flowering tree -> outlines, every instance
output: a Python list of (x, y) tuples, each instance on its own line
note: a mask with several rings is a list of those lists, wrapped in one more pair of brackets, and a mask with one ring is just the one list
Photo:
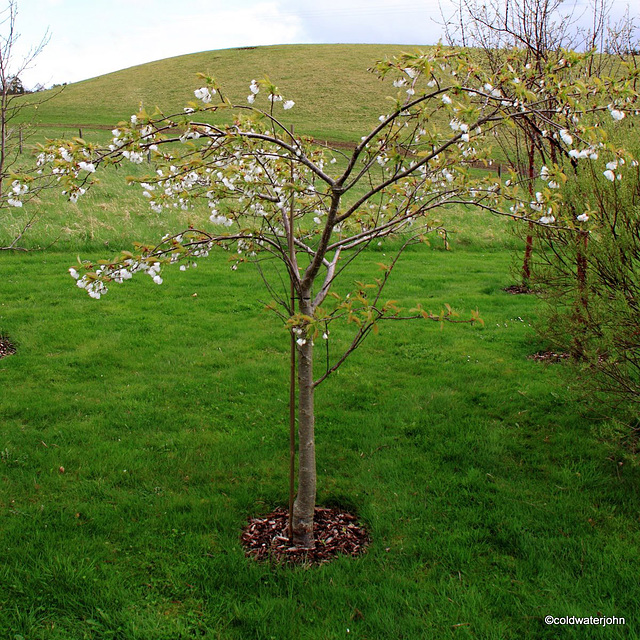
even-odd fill
[(541, 247), (532, 263), (532, 280), (548, 306), (538, 327), (539, 334), (557, 349), (569, 352), (576, 362), (580, 363), (580, 385), (590, 394), (599, 392), (599, 398), (616, 405), (616, 416), (624, 415), (619, 406), (630, 406), (636, 417), (640, 394), (640, 343), (638, 325), (640, 297), (640, 164), (636, 158), (640, 145), (631, 127), (622, 124), (611, 138), (627, 140), (628, 149), (621, 148), (607, 154), (605, 165), (596, 166), (592, 163), (580, 164), (572, 179), (563, 186), (563, 199), (568, 210), (594, 232), (576, 233), (564, 228), (545, 228), (537, 235)]
[[(26, 92), (19, 77), (42, 52), (48, 41), (47, 35), (23, 57), (16, 56), (14, 49), (19, 36), (16, 30), (16, 23), (18, 8), (15, 0), (9, 0), (5, 9), (0, 12), (0, 191), (0, 212), (10, 210), (15, 207), (21, 207), (51, 183), (41, 178), (35, 182), (25, 174), (24, 166), (20, 167), (19, 156), (22, 150), (23, 124), (15, 125), (21, 112), (28, 107), (32, 107), (40, 101), (27, 101), (23, 96)], [(0, 250), (20, 250), (18, 243), (35, 220), (35, 216), (30, 216), (17, 229), (11, 242), (5, 247), (0, 246)], [(15, 171), (23, 171), (22, 180), (16, 180)], [(35, 174), (36, 168), (32, 167), (27, 173)]]
[[(95, 265), (87, 261), (69, 269), (79, 288), (98, 300), (111, 286), (143, 273), (161, 285), (163, 269), (175, 264), (185, 271), (216, 247), (230, 252), (232, 270), (247, 262), (254, 262), (274, 300), (272, 307), (290, 331), (297, 357), (298, 483), (291, 530), (295, 547), (312, 547), (316, 485), (314, 392), (383, 320), (404, 318), (455, 319), (451, 308), (434, 314), (419, 306), (405, 312), (382, 295), (403, 250), (435, 230), (429, 223), (431, 211), (449, 205), (470, 206), (543, 224), (559, 219), (562, 202), (557, 192), (547, 187), (532, 197), (517, 179), (502, 181), (476, 167), (489, 160), (494, 131), (535, 115), (545, 125), (544, 143), (592, 162), (607, 143), (594, 123), (600, 118), (628, 112), (637, 96), (628, 84), (619, 80), (625, 69), (619, 68), (617, 79), (591, 78), (586, 71), (590, 57), (568, 52), (563, 60), (533, 69), (519, 51), (512, 51), (499, 75), (490, 74), (475, 64), (466, 51), (437, 47), (427, 53), (405, 54), (376, 64), (375, 72), (392, 80), (397, 94), (389, 109), (348, 154), (297, 135), (283, 123), (284, 111), (296, 106), (269, 81), (251, 82), (246, 104), (232, 104), (212, 77), (201, 76), (202, 86), (183, 113), (171, 116), (140, 111), (114, 129), (112, 144), (104, 150), (78, 139), (52, 142), (42, 147), (38, 162), (57, 178), (72, 202), (86, 192), (99, 165), (152, 160), (154, 172), (136, 181), (152, 209), (207, 207), (210, 213), (210, 229), (187, 229), (161, 239), (155, 246), (141, 246)], [(371, 243), (380, 243), (393, 236), (402, 238), (401, 248), (370, 282), (358, 283), (348, 295), (338, 295), (334, 286), (347, 266)], [(341, 320), (353, 325), (353, 337), (345, 349), (323, 368), (314, 367), (314, 345), (331, 339), (331, 326)], [(563, 180), (559, 167), (547, 168), (546, 180)], [(545, 108), (551, 93), (559, 108), (551, 112)], [(220, 114), (233, 114), (226, 124), (217, 124)], [(572, 84), (566, 81), (570, 69)]]
[[(635, 58), (628, 55), (633, 48), (634, 21), (628, 14), (617, 24), (609, 20), (613, 0), (591, 0), (584, 15), (577, 15), (575, 6), (568, 6), (561, 0), (492, 0), (485, 2), (474, 0), (460, 0), (454, 15), (445, 25), (448, 42), (475, 47), (480, 54), (484, 65), (494, 74), (499, 74), (512, 47), (522, 51), (523, 63), (540, 71), (544, 68), (564, 66), (566, 49), (593, 51), (599, 54), (589, 56), (586, 68), (590, 75), (610, 75), (614, 73), (620, 57), (629, 59), (631, 63), (637, 66)], [(562, 161), (562, 148), (545, 142), (547, 129), (544, 116), (551, 111), (563, 108), (562, 99), (558, 101), (553, 92), (546, 92), (546, 106), (539, 105), (538, 111), (515, 121), (516, 127), (496, 133), (496, 141), (499, 145), (501, 158), (519, 178), (522, 183), (528, 184), (530, 195), (534, 196), (540, 167)], [(530, 221), (527, 228), (521, 274), (522, 284), (528, 291), (531, 275), (531, 262), (536, 228)], [(503, 87), (508, 99), (517, 99), (517, 86)], [(591, 25), (581, 29), (576, 24), (579, 18), (591, 18)], [(572, 73), (577, 68), (565, 67), (565, 81), (570, 82)], [(623, 111), (612, 109), (612, 116), (620, 118), (624, 116)], [(537, 78), (529, 74), (522, 82), (538, 82)], [(578, 67), (577, 82), (585, 69)], [(556, 181), (550, 181), (550, 185), (560, 186)]]

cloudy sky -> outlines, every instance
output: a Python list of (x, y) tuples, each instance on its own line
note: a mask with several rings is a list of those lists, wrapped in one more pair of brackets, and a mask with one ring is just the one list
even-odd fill
[[(42, 53), (21, 77), (26, 87), (78, 81), (154, 60), (195, 52), (234, 47), (277, 44), (314, 43), (379, 43), (424, 45), (436, 43), (442, 34), (442, 16), (451, 12), (446, 7), (451, 0), (297, 0), (16, 0), (18, 11), (16, 28), (20, 36), (15, 58), (23, 56), (46, 36), (50, 39)], [(637, 17), (640, 12), (637, 0), (612, 0), (614, 17), (621, 15), (629, 4)], [(583, 14), (587, 0), (565, 0), (576, 5), (575, 15)], [(6, 0), (0, 0), (0, 6), (6, 5)]]

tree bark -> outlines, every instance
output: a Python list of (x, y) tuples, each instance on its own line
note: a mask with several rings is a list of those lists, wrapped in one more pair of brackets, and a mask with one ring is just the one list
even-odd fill
[[(531, 258), (533, 251), (533, 236), (534, 226), (532, 222), (528, 222), (528, 232), (526, 237), (522, 271), (522, 283), (524, 287), (529, 288), (531, 276)], [(528, 168), (529, 190), (532, 200), (534, 195), (535, 165), (535, 145), (531, 140), (528, 150)]]
[(526, 238), (521, 277), (523, 286), (528, 288), (530, 286), (531, 274), (531, 258), (533, 251), (533, 228), (534, 226), (532, 222), (528, 222), (529, 229)]
[(589, 313), (587, 282), (587, 272), (588, 264), (587, 253), (589, 237), (588, 232), (580, 231), (577, 240), (577, 253), (576, 257), (577, 269), (577, 296), (574, 313), (576, 321), (579, 326), (577, 331), (573, 335), (573, 356), (582, 360), (586, 355), (585, 343), (583, 337), (586, 332), (582, 330), (582, 326), (587, 326)]
[[(293, 545), (300, 548), (314, 548), (313, 522), (316, 499), (316, 470), (314, 429), (315, 425), (314, 401), (313, 366), (313, 346), (311, 338), (306, 338), (306, 342), (298, 347), (298, 489), (293, 511)], [(303, 295), (300, 304), (300, 311), (306, 315), (311, 315), (310, 294)]]

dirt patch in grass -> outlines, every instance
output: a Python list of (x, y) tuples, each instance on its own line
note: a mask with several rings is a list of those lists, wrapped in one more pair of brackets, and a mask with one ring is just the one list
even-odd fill
[(541, 351), (527, 357), (536, 361), (552, 363), (557, 363), (570, 358), (571, 357), (569, 353), (562, 352), (546, 351)]
[(534, 291), (528, 287), (524, 285), (518, 285), (514, 284), (506, 287), (502, 290), (513, 295), (530, 294), (534, 293)]
[(13, 344), (8, 338), (4, 336), (0, 336), (0, 359), (2, 358), (16, 353), (16, 348)]
[(357, 556), (365, 552), (370, 540), (368, 533), (357, 521), (354, 515), (335, 508), (316, 508), (314, 519), (314, 531), (316, 542), (314, 549), (302, 549), (290, 546), (287, 533), (288, 525), (288, 512), (283, 509), (278, 509), (263, 517), (251, 519), (242, 532), (241, 541), (247, 556), (255, 558), (260, 561), (273, 561), (277, 563), (322, 564), (328, 562), (339, 555)]

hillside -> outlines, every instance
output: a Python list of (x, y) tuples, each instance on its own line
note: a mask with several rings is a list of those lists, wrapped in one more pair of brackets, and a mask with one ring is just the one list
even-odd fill
[(281, 45), (276, 46), (210, 51), (161, 60), (68, 85), (61, 94), (39, 107), (36, 120), (39, 124), (112, 125), (136, 111), (141, 101), (148, 109), (159, 105), (166, 114), (181, 109), (193, 96), (193, 90), (201, 86), (195, 73), (203, 72), (214, 76), (234, 101), (245, 103), (250, 80), (268, 77), (278, 85), (285, 97), (296, 101), (296, 107), (287, 113), (288, 123), (293, 124), (299, 132), (333, 140), (354, 140), (385, 110), (386, 97), (395, 91), (390, 83), (383, 83), (367, 70), (378, 60), (405, 51), (414, 51), (417, 47), (397, 45)]

